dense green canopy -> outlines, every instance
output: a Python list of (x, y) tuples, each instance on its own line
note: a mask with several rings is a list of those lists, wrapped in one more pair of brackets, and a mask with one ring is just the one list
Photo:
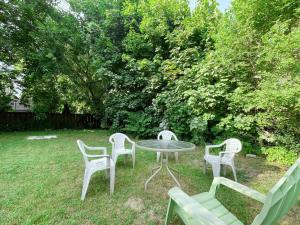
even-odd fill
[(9, 99), (4, 90), (18, 73), (24, 73), (24, 85), (23, 101), (32, 100), (34, 112), (61, 112), (66, 104), (74, 112), (90, 112), (100, 114), (113, 129), (125, 131), (140, 136), (148, 136), (156, 133), (162, 121), (180, 137), (197, 142), (235, 136), (243, 139), (244, 149), (253, 153), (258, 146), (280, 145), (293, 150), (299, 149), (300, 126), (300, 2), (296, 0), (278, 0), (274, 1), (258, 0), (249, 1), (234, 0), (230, 9), (224, 13), (218, 12), (216, 0), (201, 0), (191, 13), (187, 0), (70, 0), (71, 11), (60, 10), (52, 0), (9, 0), (0, 3), (1, 61), (9, 65), (14, 65), (14, 70), (1, 70), (0, 93), (0, 109), (4, 110)]

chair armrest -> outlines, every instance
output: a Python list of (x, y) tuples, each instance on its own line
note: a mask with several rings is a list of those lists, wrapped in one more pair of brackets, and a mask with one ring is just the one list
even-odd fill
[(212, 148), (218, 148), (223, 146), (224, 144), (225, 146), (225, 142), (222, 143), (218, 145), (206, 145), (205, 148), (205, 154), (209, 154), (209, 149)]
[(127, 141), (132, 144), (135, 144), (135, 142), (134, 142), (127, 137), (126, 136)]
[(128, 138), (129, 137), (126, 137), (127, 141), (132, 144), (132, 151), (134, 152), (135, 151), (135, 147), (136, 143)]
[(211, 186), (209, 193), (213, 195), (214, 196), (216, 192), (217, 187), (221, 184), (238, 192), (249, 197), (258, 201), (262, 203), (264, 203), (266, 199), (266, 196), (257, 191), (246, 186), (228, 179), (223, 177), (215, 177)]
[(95, 147), (87, 146), (85, 147), (89, 150), (105, 150), (108, 148), (104, 147)]
[(105, 153), (103, 154), (107, 154), (107, 148), (105, 147), (97, 147), (89, 146), (85, 145), (84, 147), (89, 150), (101, 150)]
[(218, 218), (208, 210), (195, 200), (189, 196), (177, 187), (175, 187), (171, 189), (168, 193), (171, 199), (175, 202), (177, 206), (187, 214), (189, 218), (191, 218), (195, 221), (197, 221), (197, 224), (202, 225), (226, 225), (225, 223)]
[(219, 156), (222, 157), (222, 155), (229, 154), (235, 154), (238, 152), (230, 151), (221, 151), (220, 153), (219, 151)]
[(87, 157), (92, 158), (103, 158), (104, 157), (109, 158), (112, 156), (108, 155), (104, 154), (105, 155), (94, 155), (86, 154)]

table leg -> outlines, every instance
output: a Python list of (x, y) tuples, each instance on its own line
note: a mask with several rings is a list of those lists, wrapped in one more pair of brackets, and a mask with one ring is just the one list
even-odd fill
[(152, 168), (151, 173), (152, 175), (154, 171), (159, 169), (160, 168), (162, 167), (160, 166)]
[[(166, 167), (168, 172), (176, 183), (179, 188), (181, 188), (181, 186), (179, 182), (173, 173), (174, 172), (176, 172), (179, 176), (179, 171), (175, 169), (168, 166), (168, 153), (163, 153), (162, 151), (161, 156), (161, 165), (158, 167), (153, 168), (151, 172), (152, 175), (148, 178), (144, 186), (146, 192), (147, 188), (147, 187), (149, 183), (161, 170), (164, 164)], [(165, 154), (165, 159), (164, 157)]]
[(170, 168), (168, 166), (166, 167), (169, 173), (173, 179), (176, 183), (179, 188), (181, 189), (181, 185), (180, 184), (173, 173), (172, 173)]
[[(161, 165), (158, 167), (152, 169), (152, 175), (149, 177), (145, 183), (144, 187), (145, 191), (147, 190), (147, 186), (150, 181), (155, 177), (162, 168), (163, 166), (163, 153), (161, 156)], [(153, 171), (154, 171), (156, 172), (153, 173)]]
[(171, 171), (176, 172), (178, 176), (180, 176), (180, 172), (179, 171), (172, 167), (168, 166), (168, 167)]
[(181, 189), (181, 186), (179, 182), (176, 178), (174, 174), (173, 174), (171, 170), (172, 170), (178, 173), (179, 176), (179, 171), (176, 170), (168, 166), (168, 155), (166, 152), (166, 166), (167, 170), (173, 179), (176, 183), (179, 188)]

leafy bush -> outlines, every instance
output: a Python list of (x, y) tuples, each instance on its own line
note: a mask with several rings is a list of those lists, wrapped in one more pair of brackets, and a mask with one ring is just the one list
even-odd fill
[[(21, 65), (17, 74), (24, 74), (24, 89), (22, 99), (33, 102), (33, 111), (39, 113), (56, 112), (62, 109), (63, 104), (67, 103), (77, 112), (95, 113), (106, 118), (114, 131), (124, 131), (140, 137), (156, 136), (161, 120), (167, 121), (167, 128), (173, 131), (181, 139), (199, 143), (203, 141), (223, 140), (230, 137), (237, 137), (243, 142), (243, 152), (258, 154), (261, 146), (277, 146), (297, 152), (300, 148), (299, 140), (300, 132), (299, 120), (300, 116), (300, 73), (299, 54), (300, 50), (299, 1), (293, 0), (270, 1), (262, 0), (249, 1), (241, 0), (234, 0), (226, 13), (218, 11), (217, 0), (208, 0), (198, 1), (197, 7), (191, 12), (186, 0), (152, 0), (146, 1), (116, 0), (71, 0), (70, 5), (73, 13), (60, 11), (49, 1), (37, 1), (44, 4), (23, 4), (23, 1), (5, 1), (3, 13), (5, 23), (1, 28), (4, 45), (0, 52), (1, 61), (8, 65)], [(0, 111), (8, 102), (5, 91), (12, 83), (13, 75), (6, 73), (0, 73)], [(289, 160), (291, 152), (285, 155), (283, 150), (275, 148), (274, 153), (270, 150), (269, 157), (276, 155), (275, 159), (282, 157), (279, 161)], [(83, 14), (80, 20), (75, 16)], [(11, 30), (11, 26), (20, 28)], [(16, 18), (10, 15), (21, 15)]]
[(283, 165), (291, 165), (297, 160), (298, 156), (298, 155), (295, 151), (289, 150), (283, 147), (271, 147), (267, 148), (262, 148), (262, 153), (266, 155), (267, 156), (267, 160), (271, 162), (277, 162)]
[(140, 137), (151, 137), (156, 136), (159, 131), (159, 128), (156, 122), (155, 118), (150, 115), (143, 112), (128, 112), (127, 115), (128, 116), (125, 120), (125, 126), (122, 130), (122, 131), (127, 132), (134, 135), (139, 138)]
[(191, 141), (198, 144), (198, 143), (202, 143), (204, 142), (205, 132), (207, 129), (207, 121), (202, 120), (201, 118), (196, 118), (198, 117), (194, 118), (190, 121), (190, 131), (192, 135)]

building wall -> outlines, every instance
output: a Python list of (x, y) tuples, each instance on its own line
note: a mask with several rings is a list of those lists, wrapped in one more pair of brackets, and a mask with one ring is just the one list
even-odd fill
[(26, 112), (30, 111), (30, 107), (26, 106), (22, 104), (21, 103), (19, 99), (14, 99), (10, 104), (11, 107), (14, 111), (19, 112)]

